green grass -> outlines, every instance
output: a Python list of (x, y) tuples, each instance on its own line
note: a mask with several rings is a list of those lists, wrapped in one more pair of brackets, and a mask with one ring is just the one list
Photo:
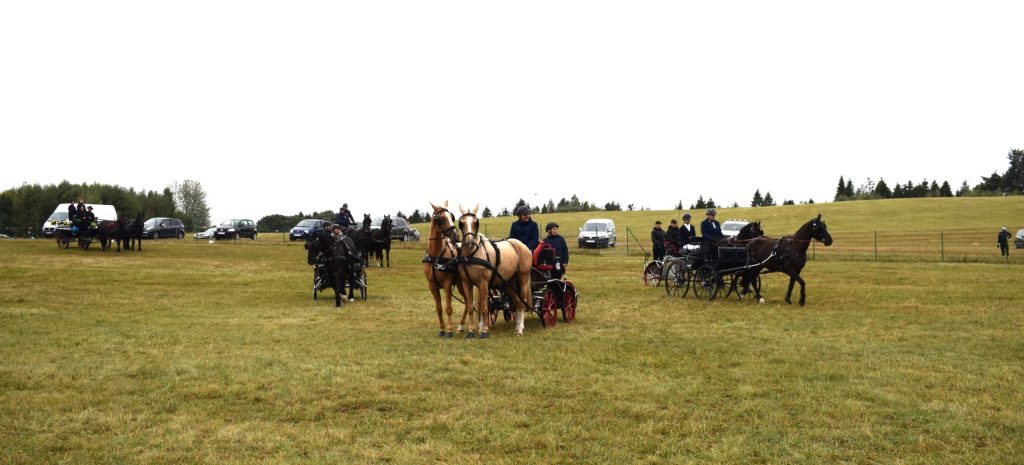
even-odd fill
[[(396, 245), (390, 269), (369, 269), (370, 298), (335, 310), (332, 297), (314, 304), (309, 294), (310, 274), (301, 245), (263, 234), (259, 240), (211, 244), (187, 240), (147, 242), (144, 252), (59, 251), (51, 241), (1, 241), (0, 250), (0, 463), (401, 463), (830, 463), (1020, 463), (1024, 453), (1024, 352), (1021, 268), (998, 263), (949, 263), (847, 260), (842, 254), (828, 255), (854, 227), (839, 203), (820, 206), (838, 243), (806, 267), (808, 306), (784, 305), (785, 278), (766, 275), (763, 289), (770, 302), (668, 300), (663, 290), (641, 287), (639, 258), (614, 250), (573, 254), (570, 276), (581, 290), (577, 322), (543, 330), (536, 315), (527, 315), (525, 336), (514, 337), (512, 325), (499, 322), (488, 340), (438, 339), (436, 317), (419, 264), (426, 242)], [(768, 224), (794, 225), (809, 212), (781, 208)], [(611, 217), (642, 228), (660, 212), (633, 212)], [(917, 218), (920, 205), (908, 203), (905, 211), (883, 215)], [(572, 228), (588, 215), (567, 215), (557, 220)], [(849, 216), (871, 216), (853, 201)], [(997, 209), (981, 201), (977, 209)]]

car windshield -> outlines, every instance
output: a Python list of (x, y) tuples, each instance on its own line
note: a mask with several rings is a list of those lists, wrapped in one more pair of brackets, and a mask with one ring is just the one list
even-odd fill
[(608, 229), (606, 223), (586, 223), (583, 227), (583, 231), (587, 231), (604, 232)]
[(63, 221), (68, 219), (68, 213), (65, 211), (58, 211), (51, 215), (47, 221)]
[(144, 222), (144, 227), (150, 227), (155, 226), (157, 222), (157, 218), (153, 218)]
[(206, 233), (211, 233), (215, 232), (217, 228), (215, 227), (211, 227), (205, 230)]
[(728, 222), (721, 227), (725, 231), (738, 231), (742, 229), (742, 227), (746, 224), (740, 223), (730, 223)]
[(315, 227), (318, 223), (319, 220), (307, 219), (299, 222), (296, 227)]
[(379, 227), (381, 226), (383, 221), (383, 217), (378, 217), (373, 220), (371, 224), (371, 227)]
[(233, 220), (227, 220), (221, 223), (220, 226), (234, 226), (236, 221), (236, 220), (231, 219)]

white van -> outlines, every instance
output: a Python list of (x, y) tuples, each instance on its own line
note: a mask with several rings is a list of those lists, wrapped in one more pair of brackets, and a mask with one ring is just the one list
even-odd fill
[(580, 248), (589, 247), (614, 247), (616, 242), (616, 231), (614, 221), (609, 219), (591, 219), (586, 221), (580, 231), (578, 238), (578, 245)]
[[(57, 226), (55, 223), (63, 222), (68, 219), (68, 207), (72, 204), (68, 203), (63, 203), (58, 205), (51, 215), (44, 222), (42, 226), (42, 232), (44, 237), (52, 237)], [(118, 219), (116, 210), (113, 205), (91, 204), (85, 204), (87, 208), (91, 206), (94, 214), (98, 220), (116, 221)]]

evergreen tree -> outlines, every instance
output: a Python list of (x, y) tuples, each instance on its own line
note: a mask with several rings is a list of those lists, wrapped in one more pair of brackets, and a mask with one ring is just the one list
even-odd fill
[(847, 184), (845, 189), (844, 192), (847, 198), (849, 199), (853, 199), (855, 195), (855, 191), (852, 180), (847, 180)]
[(710, 196), (706, 204), (706, 208), (719, 208), (715, 203), (711, 197)]
[(968, 195), (970, 192), (970, 188), (966, 180), (964, 180), (961, 186), (958, 190), (955, 195), (957, 197), (962, 197)]
[(1003, 176), (1003, 182), (1004, 192), (1016, 194), (1024, 193), (1024, 150), (1018, 149), (1011, 149), (1008, 156), (1010, 166)]
[(940, 188), (937, 182), (938, 181), (933, 180), (929, 185), (928, 196), (936, 197), (940, 195)]
[(697, 202), (690, 208), (692, 209), (696, 208), (697, 209), (704, 209), (709, 208), (701, 195), (700, 197), (699, 195)]
[(680, 210), (680, 212), (683, 208), (683, 204), (681, 200), (680, 199), (675, 208), (675, 210)]
[(770, 193), (771, 192), (766, 192), (764, 199), (762, 203), (763, 206), (774, 206), (776, 205)]
[(490, 218), (494, 215), (492, 215), (492, 211), (489, 208), (486, 205), (482, 213), (482, 217), (485, 218)]
[(944, 197), (953, 197), (953, 193), (949, 184), (948, 181), (944, 181), (939, 190), (939, 196)]
[(427, 221), (423, 217), (418, 209), (415, 209), (413, 213), (407, 218), (408, 222), (411, 224), (421, 223)]
[(751, 207), (759, 207), (764, 205), (764, 199), (760, 193), (759, 189), (756, 189), (751, 202)]
[(874, 194), (880, 198), (887, 199), (893, 197), (893, 193), (885, 182), (884, 178), (880, 178), (879, 182), (875, 185)]
[(834, 199), (834, 201), (839, 201), (846, 200), (846, 184), (843, 176), (840, 176)]

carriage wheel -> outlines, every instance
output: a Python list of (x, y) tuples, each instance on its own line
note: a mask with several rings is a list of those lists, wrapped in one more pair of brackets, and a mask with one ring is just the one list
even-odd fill
[(689, 289), (689, 281), (688, 270), (684, 268), (680, 262), (672, 261), (665, 270), (663, 281), (666, 292), (669, 297), (684, 297)]
[(562, 308), (563, 320), (568, 323), (575, 320), (577, 302), (575, 289), (571, 286), (567, 286), (564, 292), (563, 299), (563, 304)]
[(497, 309), (490, 309), (489, 312), (489, 327), (493, 327), (496, 323), (498, 318), (499, 310)]
[(643, 272), (643, 281), (646, 286), (659, 286), (661, 281), (663, 268), (663, 263), (660, 261), (653, 261), (648, 263)]
[(506, 308), (502, 309), (503, 318), (506, 323), (512, 321), (513, 317), (513, 313), (511, 308)]
[(314, 268), (313, 279), (313, 287), (312, 285), (313, 298), (316, 302), (318, 300), (318, 296), (319, 290), (317, 273), (316, 272)]
[(367, 300), (367, 277), (366, 270), (362, 268), (361, 273), (359, 280), (360, 296), (363, 301)]
[(700, 299), (710, 301), (715, 298), (719, 289), (720, 279), (712, 266), (706, 265), (696, 270), (693, 277), (693, 286), (695, 295)]
[(57, 240), (57, 244), (59, 249), (64, 250), (69, 248), (69, 242), (68, 238), (64, 235), (62, 234), (58, 234), (56, 240)]
[(544, 290), (544, 295), (542, 305), (542, 319), (541, 319), (543, 326), (547, 328), (554, 327), (557, 322), (557, 312), (558, 302), (555, 293), (552, 289), (549, 288)]

